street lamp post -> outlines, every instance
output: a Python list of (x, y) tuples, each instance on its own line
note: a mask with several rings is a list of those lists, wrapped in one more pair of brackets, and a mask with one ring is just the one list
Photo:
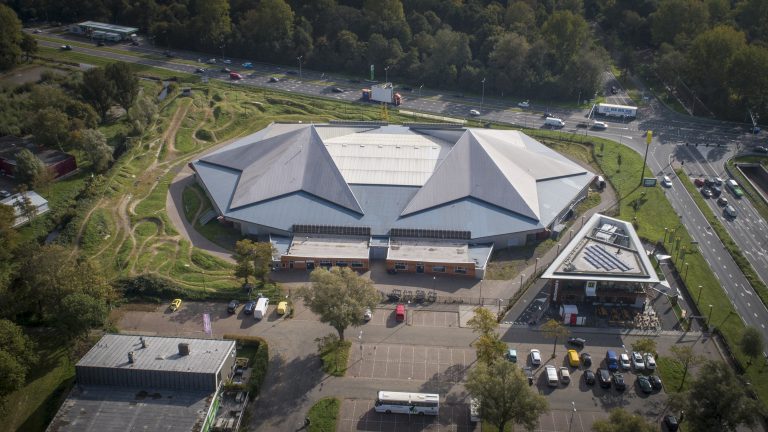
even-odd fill
[(299, 56), (297, 57), (299, 68), (299, 78), (302, 79), (302, 62), (303, 56)]
[(698, 288), (699, 290), (697, 300), (697, 306), (700, 302), (700, 299), (702, 291), (702, 285), (699, 285)]
[(522, 274), (521, 272), (520, 279), (520, 287), (522, 290), (523, 282), (524, 277), (525, 279), (525, 274)]
[(571, 430), (575, 415), (576, 411), (575, 402), (573, 401), (571, 402), (572, 406), (572, 412), (571, 419), (569, 423), (569, 431)]
[(538, 264), (540, 259), (538, 256), (535, 261), (535, 265), (533, 274), (536, 275), (538, 267)]
[(422, 94), (421, 92), (424, 85), (425, 84), (421, 84), (419, 87), (419, 98), (421, 98)]
[(561, 243), (558, 243), (557, 246), (557, 251), (556, 255), (559, 255), (561, 246)]
[(486, 80), (486, 78), (483, 78), (481, 82), (482, 84), (481, 104), (481, 111), (483, 110), (484, 100), (484, 88)]
[(387, 66), (384, 68), (385, 74), (385, 83), (388, 83), (388, 71), (390, 67), (391, 66)]
[(713, 305), (711, 304), (709, 304), (709, 313), (707, 321), (707, 327), (709, 327), (712, 313), (713, 307)]

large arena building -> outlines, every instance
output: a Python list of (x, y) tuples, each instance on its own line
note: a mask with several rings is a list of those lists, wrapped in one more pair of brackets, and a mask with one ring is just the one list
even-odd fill
[(288, 269), (312, 269), (316, 266), (347, 266), (362, 270), (369, 268), (371, 259), (384, 259), (391, 271), (456, 274), (481, 277), (493, 248), (516, 246), (550, 236), (552, 231), (585, 196), (595, 174), (519, 131), (508, 131), (418, 124), (404, 125), (341, 123), (336, 124), (275, 124), (219, 149), (191, 163), (199, 184), (204, 189), (221, 221), (231, 223), (244, 234), (270, 240), (276, 246), (278, 266)]

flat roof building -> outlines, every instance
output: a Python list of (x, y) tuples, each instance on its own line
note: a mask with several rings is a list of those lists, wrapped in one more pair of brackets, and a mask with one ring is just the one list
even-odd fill
[(231, 377), (234, 369), (236, 352), (235, 341), (107, 334), (76, 364), (76, 385), (49, 426), (48, 431), (106, 432), (110, 431), (143, 430), (184, 431), (201, 430), (216, 414), (216, 400), (221, 385)]
[(140, 30), (137, 28), (117, 25), (92, 21), (86, 21), (81, 23), (70, 25), (69, 30), (71, 33), (83, 35), (87, 37), (91, 37), (95, 39), (117, 41), (131, 39), (132, 36)]
[[(50, 210), (47, 200), (32, 190), (27, 192), (15, 194), (7, 198), (0, 200), (0, 205), (5, 205), (13, 208), (15, 217), (13, 227), (21, 226), (25, 224), (36, 217), (46, 213)], [(29, 206), (28, 211), (24, 204), (27, 199)]]
[[(435, 249), (452, 250), (490, 244), (496, 247), (517, 246), (549, 236), (551, 228), (561, 222), (586, 195), (595, 174), (521, 132), (422, 124), (406, 126), (347, 122), (339, 124), (273, 124), (258, 132), (212, 152), (191, 163), (197, 179), (223, 220), (234, 225), (245, 235), (294, 238), (289, 255), (301, 255), (302, 265), (297, 267), (280, 258), (285, 268), (313, 268), (326, 251), (318, 250), (310, 267), (311, 254), (300, 253), (300, 238), (317, 235), (368, 238), (369, 257), (387, 259), (387, 254), (374, 251), (387, 239), (411, 239), (417, 242), (445, 243)], [(415, 269), (434, 252), (414, 246), (410, 249), (425, 255), (411, 259), (406, 267)], [(356, 250), (353, 255), (337, 256), (343, 262), (362, 258), (366, 251)], [(457, 256), (451, 255), (449, 262), (457, 261)]]

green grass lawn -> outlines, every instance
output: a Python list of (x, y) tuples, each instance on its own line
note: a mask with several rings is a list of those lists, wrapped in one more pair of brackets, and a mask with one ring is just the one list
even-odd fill
[(324, 398), (315, 403), (309, 410), (308, 417), (310, 420), (310, 425), (306, 430), (310, 432), (331, 432), (336, 430), (340, 410), (341, 402), (338, 398), (332, 397)]
[(323, 363), (323, 371), (334, 376), (344, 376), (346, 371), (351, 345), (351, 341), (336, 341), (325, 346), (320, 352), (320, 356)]
[(45, 430), (68, 393), (74, 381), (74, 364), (70, 359), (68, 348), (56, 332), (45, 329), (31, 329), (29, 335), (38, 347), (39, 362), (32, 367), (27, 379), (26, 386), (10, 395), (7, 400), (7, 411), (5, 415), (3, 430), (25, 432), (36, 432)]
[(682, 382), (684, 369), (682, 364), (670, 357), (659, 356), (657, 359), (657, 368), (658, 374), (662, 380), (665, 392), (669, 393), (673, 393), (684, 390), (688, 387), (690, 380), (696, 378), (691, 376), (691, 371), (689, 370), (685, 383)]

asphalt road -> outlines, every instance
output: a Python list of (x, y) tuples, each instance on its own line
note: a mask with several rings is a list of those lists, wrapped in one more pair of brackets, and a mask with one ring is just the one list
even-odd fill
[[(529, 127), (544, 127), (541, 112), (548, 111), (566, 121), (564, 132), (589, 134), (615, 140), (642, 154), (645, 149), (645, 130), (652, 130), (654, 135), (648, 157), (648, 165), (658, 176), (671, 172), (670, 164), (674, 160), (690, 163), (703, 158), (711, 171), (722, 172), (723, 163), (739, 151), (757, 145), (756, 138), (749, 133), (750, 124), (727, 122), (688, 116), (670, 111), (655, 100), (650, 101), (649, 106), (639, 110), (637, 120), (630, 122), (607, 120), (609, 127), (604, 131), (596, 131), (577, 127), (579, 123), (589, 122), (587, 110), (550, 110), (545, 106), (533, 106), (522, 110), (503, 101), (490, 98), (465, 97), (458, 94), (444, 95), (418, 87), (411, 92), (404, 92), (403, 108), (463, 118), (468, 117), (470, 108), (481, 111), (479, 118)], [(699, 246), (702, 253), (745, 323), (757, 327), (768, 339), (768, 311), (709, 225), (691, 197), (675, 178), (667, 194), (673, 207)], [(204, 75), (210, 78), (243, 85), (249, 85), (349, 101), (359, 101), (359, 89), (367, 84), (355, 82), (304, 69), (299, 76), (296, 69), (255, 63), (253, 69), (246, 70), (237, 66), (245, 60), (233, 60), (230, 69), (244, 74), (245, 80), (229, 81), (228, 74), (220, 71), (221, 64), (211, 65)], [(765, 223), (747, 200), (740, 200), (739, 211), (750, 224), (733, 237), (766, 282), (766, 266), (760, 265), (765, 259), (764, 237)], [(193, 74), (197, 66), (177, 62), (173, 59), (161, 60), (138, 58), (130, 52), (162, 54), (162, 50), (154, 50), (144, 46), (138, 47), (115, 45), (126, 49), (126, 55), (98, 48), (72, 47), (78, 52)], [(621, 89), (608, 100), (616, 102), (627, 102), (626, 93)], [(180, 57), (190, 60), (199, 60), (201, 56), (195, 53), (175, 53)], [(39, 40), (40, 46), (59, 47), (60, 43)], [(619, 84), (607, 73), (606, 87)], [(332, 87), (341, 87), (346, 92), (334, 93)], [(280, 78), (279, 82), (269, 83), (272, 76)]]

